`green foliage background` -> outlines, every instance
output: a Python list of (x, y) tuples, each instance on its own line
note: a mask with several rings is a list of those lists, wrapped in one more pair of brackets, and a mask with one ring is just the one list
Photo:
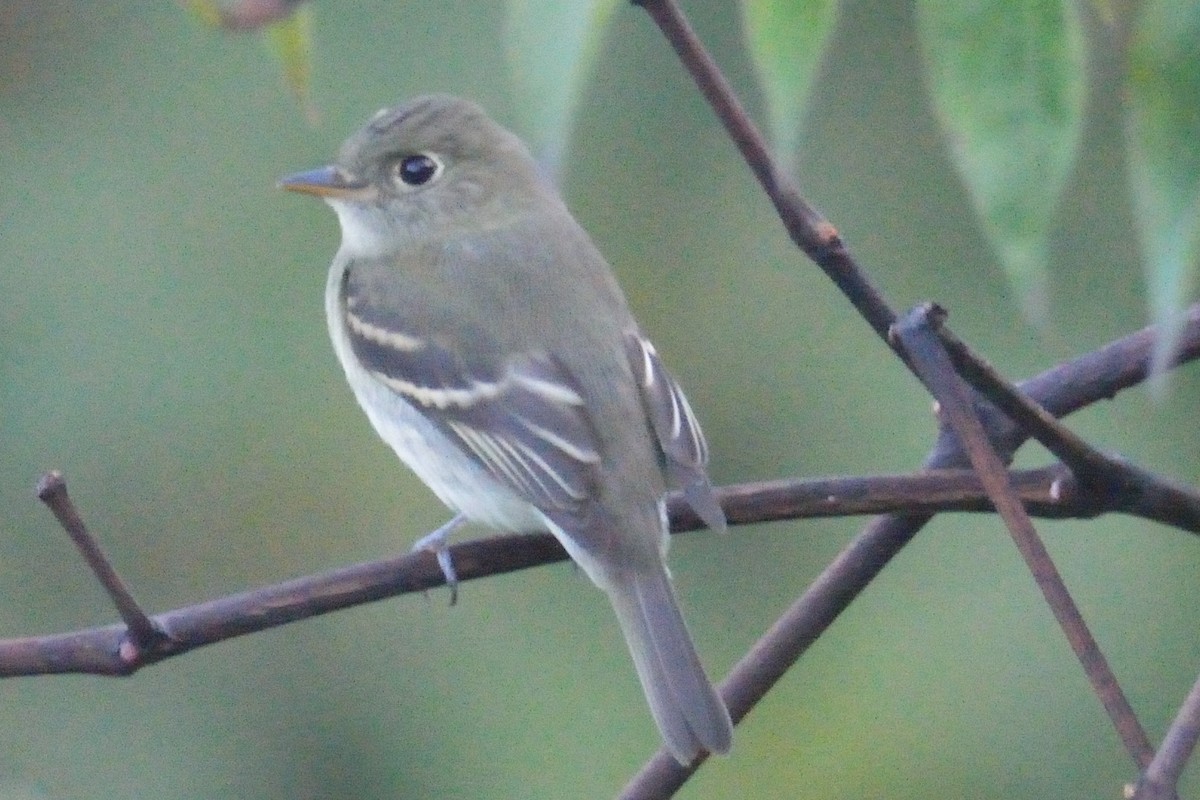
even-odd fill
[[(499, 3), (316, 3), (312, 100), (321, 118), (310, 128), (255, 39), (206, 32), (174, 4), (128, 1), (104, 4), (12, 3), (0, 11), (0, 637), (30, 635), (110, 622), (115, 614), (31, 489), (42, 470), (62, 468), (84, 513), (145, 605), (159, 610), (405, 548), (446, 513), (374, 436), (345, 387), (326, 340), (320, 294), (338, 231), (330, 211), (273, 189), (279, 175), (326, 162), (342, 138), (377, 108), (432, 89), (472, 96), (521, 131), (507, 70)], [(130, 680), (60, 677), (0, 681), (0, 798), (554, 798), (611, 796), (658, 742), (608, 606), (584, 578), (565, 565), (469, 584), (455, 609), (442, 594), (389, 601), (224, 644), (148, 669)], [(814, 268), (794, 251), (735, 151), (643, 12), (620, 5), (583, 89), (560, 174), (568, 201), (615, 266), (639, 317), (684, 384), (711, 437), (716, 481), (914, 469), (934, 433), (927, 397)], [(935, 522), (811, 650), (738, 731), (732, 756), (707, 765), (681, 797), (1112, 798), (1135, 773), (998, 521), (958, 515)], [(1031, 332), (976, 222), (925, 97), (910, 6), (847, 3), (817, 82), (796, 170), (807, 195), (833, 220), (897, 307), (935, 298), (952, 310), (951, 324), (1012, 377), (1023, 377), (1142, 325), (1145, 303), (1119, 133), (1115, 65), (1097, 54), (1080, 155), (1051, 239), (1050, 326)], [(1050, 547), (1153, 738), (1163, 730), (1200, 667), (1200, 542), (1184, 534), (1118, 518), (1042, 525)], [(693, 631), (711, 672), (721, 676), (859, 527), (858, 519), (772, 525), (676, 539), (671, 562)], [(1184, 369), (1159, 405), (1138, 389), (1072, 419), (1089, 439), (1194, 485), (1200, 478), (1197, 371)], [(760, 120), (764, 111), (731, 4), (688, 2), (695, 23)], [(1183, 795), (1200, 792), (1193, 766)]]

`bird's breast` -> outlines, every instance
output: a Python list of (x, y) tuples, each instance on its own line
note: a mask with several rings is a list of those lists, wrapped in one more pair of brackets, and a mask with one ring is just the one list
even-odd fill
[(344, 260), (339, 256), (330, 272), (326, 295), (326, 310), (330, 336), (336, 353), (355, 396), (377, 433), (397, 455), (448, 507), (474, 521), (500, 530), (521, 531), (545, 529), (544, 518), (532, 505), (501, 484), (471, 459), (414, 406), (369, 373), (354, 355), (348, 333), (341, 294)]

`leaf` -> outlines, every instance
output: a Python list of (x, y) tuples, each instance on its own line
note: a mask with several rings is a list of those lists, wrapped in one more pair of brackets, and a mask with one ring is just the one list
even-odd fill
[(983, 228), (1020, 298), (1027, 317), (1036, 324), (1044, 324), (1047, 314), (1047, 239), (1052, 227), (1054, 213), (1078, 147), (1085, 91), (1084, 42), (1074, 3), (1042, 0), (917, 0), (919, 31), (934, 106), (951, 145), (952, 158), (981, 217)]
[(183, 7), (205, 26), (235, 32), (262, 30), (263, 40), (274, 58), (281, 66), (285, 83), (300, 104), (308, 120), (315, 125), (317, 113), (311, 99), (312, 12), (308, 5), (301, 5), (302, 0), (238, 0), (234, 2), (222, 2), (218, 0), (181, 0)]
[(743, 24), (749, 50), (766, 101), (768, 121), (768, 135), (777, 157), (786, 170), (793, 169), (799, 145), (804, 113), (825, 47), (835, 25), (838, 5), (837, 0), (741, 0)]
[(506, 50), (517, 101), (518, 116), (524, 136), (543, 165), (553, 174), (557, 172), (582, 90), (598, 56), (604, 32), (619, 0), (507, 0), (505, 26)]
[(1194, 285), (1194, 276), (1200, 256), (1200, 2), (1166, 2), (1155, 0), (1143, 8), (1131, 44), (1128, 83), (1127, 132), (1130, 155), (1130, 174), (1147, 277), (1150, 313), (1163, 332), (1156, 343), (1152, 361), (1152, 384), (1161, 391), (1167, 366), (1175, 352), (1183, 326), (1182, 310)]
[(281, 66), (285, 83), (301, 105), (309, 121), (315, 123), (317, 114), (311, 99), (312, 13), (310, 5), (297, 6), (292, 13), (264, 28), (264, 40), (272, 54)]
[(272, 22), (282, 20), (292, 13), (293, 8), (303, 0), (181, 0), (183, 7), (204, 24), (209, 27), (238, 31), (258, 29)]

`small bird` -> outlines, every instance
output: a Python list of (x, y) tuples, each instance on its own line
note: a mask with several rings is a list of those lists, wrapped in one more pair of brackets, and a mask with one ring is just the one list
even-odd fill
[(688, 401), (633, 318), (608, 264), (519, 140), (471, 102), (445, 95), (427, 95), (376, 114), (343, 144), (335, 164), (283, 178), (281, 188), (322, 197), (338, 215), (343, 238), (328, 275), (325, 304), (332, 343), (354, 394), (379, 435), (456, 516), (416, 545), (435, 552), (452, 587), (455, 581), (445, 538), (465, 520), (508, 531), (549, 530), (596, 585), (606, 593), (616, 613), (647, 699), (668, 750), (682, 764), (691, 764), (701, 752), (724, 753), (732, 746), (731, 716), (706, 676), (680, 612), (665, 564), (668, 539), (664, 494), (676, 488), (707, 526), (722, 531), (727, 523), (707, 477), (708, 447)]

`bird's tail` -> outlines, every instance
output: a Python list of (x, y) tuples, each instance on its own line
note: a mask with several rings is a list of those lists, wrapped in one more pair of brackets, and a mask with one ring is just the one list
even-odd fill
[(668, 749), (680, 764), (691, 764), (702, 751), (725, 754), (731, 746), (732, 726), (728, 711), (705, 674), (679, 608), (665, 567), (655, 569), (626, 571), (608, 586), (608, 594), (621, 626), (652, 713)]

